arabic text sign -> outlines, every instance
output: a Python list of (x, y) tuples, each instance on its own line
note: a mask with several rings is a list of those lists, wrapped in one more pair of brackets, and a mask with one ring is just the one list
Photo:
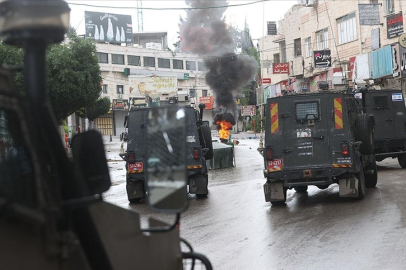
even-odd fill
[(204, 97), (200, 97), (199, 102), (200, 103), (202, 103), (206, 105), (207, 106), (203, 109), (210, 110), (214, 108), (214, 97), (212, 96), (202, 96)]
[(177, 91), (177, 76), (129, 76), (130, 93), (131, 95), (140, 96), (148, 95), (152, 97), (156, 97), (165, 94), (175, 94)]
[(128, 110), (128, 100), (114, 99), (113, 100), (112, 105), (112, 109), (113, 111), (120, 110)]
[(267, 34), (270, 35), (277, 35), (277, 26), (275, 21), (268, 21), (267, 24)]
[(401, 12), (397, 14), (388, 15), (386, 19), (387, 21), (387, 38), (389, 39), (400, 35), (403, 34), (403, 19), (402, 12)]
[(256, 115), (256, 109), (255, 105), (252, 105), (248, 106), (241, 106), (241, 115), (244, 116), (251, 116)]
[(380, 4), (359, 4), (359, 19), (360, 25), (378, 25), (380, 24), (379, 5)]
[(319, 51), (314, 51), (314, 60), (315, 68), (324, 68), (331, 67), (331, 50), (321, 50)]
[(272, 66), (273, 70), (273, 74), (289, 74), (289, 63), (274, 63)]

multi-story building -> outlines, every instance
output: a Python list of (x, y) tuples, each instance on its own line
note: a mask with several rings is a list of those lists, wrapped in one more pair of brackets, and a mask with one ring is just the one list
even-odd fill
[[(152, 76), (163, 77), (167, 76), (177, 78), (175, 83), (176, 93), (154, 97), (154, 101), (157, 100), (163, 103), (167, 102), (170, 96), (177, 96), (179, 102), (186, 102), (196, 106), (199, 102), (201, 97), (212, 96), (212, 92), (205, 82), (205, 68), (202, 58), (194, 54), (173, 51), (168, 49), (167, 42), (167, 33), (162, 32), (157, 33), (139, 33), (133, 34), (133, 40), (138, 43), (125, 46), (101, 43), (96, 43), (97, 51), (97, 56), (99, 60), (103, 80), (102, 91), (102, 97), (109, 97), (112, 103), (112, 110), (107, 114), (98, 118), (95, 123), (97, 128), (105, 135), (117, 135), (124, 131), (124, 118), (128, 111), (128, 99), (142, 96), (143, 94), (134, 90), (135, 87), (131, 84), (131, 77), (148, 77)], [(205, 118), (211, 119), (212, 110), (205, 110)]]
[(399, 43), (399, 37), (404, 33), (403, 26), (403, 12), (406, 7), (406, 1), (382, 0), (336, 1), (298, 0), (299, 4), (293, 6), (278, 23), (277, 35), (267, 35), (259, 41), (263, 79), (271, 83), (264, 85), (264, 96), (267, 97), (281, 94), (282, 90), (299, 92), (314, 91), (318, 90), (318, 81), (328, 81), (331, 89), (353, 89), (366, 84), (372, 85), (376, 89), (396, 88), (400, 89), (406, 76), (406, 50)]

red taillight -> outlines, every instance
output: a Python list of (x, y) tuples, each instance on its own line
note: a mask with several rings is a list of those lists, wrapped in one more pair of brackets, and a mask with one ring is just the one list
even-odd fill
[(266, 150), (266, 159), (269, 160), (273, 160), (273, 154), (272, 147), (267, 147)]
[(193, 149), (193, 157), (194, 159), (198, 159), (199, 157), (199, 150), (197, 149)]
[(135, 155), (133, 153), (129, 153), (128, 156), (128, 162), (130, 163), (134, 163), (135, 161)]
[(341, 151), (343, 156), (348, 156), (349, 154), (349, 144), (345, 142), (344, 141), (341, 145)]

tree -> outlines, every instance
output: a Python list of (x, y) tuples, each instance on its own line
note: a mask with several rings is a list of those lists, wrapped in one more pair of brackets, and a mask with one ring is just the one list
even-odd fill
[[(62, 125), (64, 119), (71, 114), (83, 108), (91, 106), (99, 97), (101, 90), (101, 83), (102, 79), (100, 69), (96, 55), (96, 45), (89, 39), (79, 38), (73, 30), (68, 34), (69, 42), (62, 44), (56, 44), (49, 47), (47, 53), (47, 81), (50, 101), (59, 125)], [(23, 53), (21, 49), (9, 46), (0, 41), (0, 58), (5, 65), (19, 65), (23, 64)], [(24, 87), (22, 75), (20, 74), (16, 76), (17, 88), (24, 93)]]
[(110, 99), (107, 97), (103, 97), (105, 98), (100, 98), (95, 102), (85, 109), (82, 109), (79, 113), (82, 117), (86, 117), (89, 121), (89, 128), (93, 128), (93, 121), (100, 116), (106, 114), (110, 109)]

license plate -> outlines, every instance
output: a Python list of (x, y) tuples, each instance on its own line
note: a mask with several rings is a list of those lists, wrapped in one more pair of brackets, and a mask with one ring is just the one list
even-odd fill
[(128, 166), (128, 170), (131, 171), (136, 171), (143, 170), (143, 162), (138, 162), (134, 163), (129, 163)]
[(281, 159), (274, 159), (276, 160), (268, 161), (267, 164), (267, 168), (270, 170), (277, 171), (282, 170), (283, 166), (283, 160)]

